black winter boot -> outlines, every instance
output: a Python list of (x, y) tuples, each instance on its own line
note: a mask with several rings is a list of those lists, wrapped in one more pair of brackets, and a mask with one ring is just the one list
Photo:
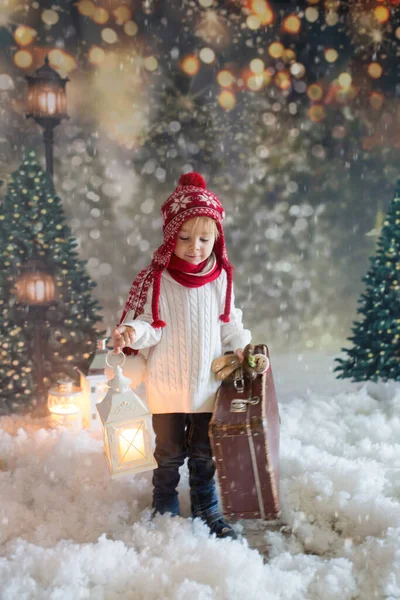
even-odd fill
[(210, 529), (211, 534), (215, 534), (219, 538), (226, 538), (237, 539), (237, 534), (228, 522), (220, 515), (219, 515), (214, 519), (205, 520), (207, 524)]

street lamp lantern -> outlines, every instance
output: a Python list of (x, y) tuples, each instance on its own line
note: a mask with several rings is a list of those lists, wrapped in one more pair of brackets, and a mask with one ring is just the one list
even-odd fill
[(54, 301), (55, 295), (55, 285), (53, 277), (49, 274), (41, 270), (32, 263), (25, 272), (20, 276), (15, 285), (16, 295), (19, 302), (31, 306), (42, 306), (50, 304)]
[(29, 89), (28, 94), (28, 109), (27, 118), (32, 118), (44, 129), (44, 140), (46, 155), (46, 169), (53, 176), (53, 130), (60, 123), (62, 119), (68, 118), (66, 103), (66, 83), (70, 80), (67, 78), (62, 78), (57, 71), (50, 67), (48, 56), (46, 56), (44, 65), (37, 70), (34, 74), (26, 77)]

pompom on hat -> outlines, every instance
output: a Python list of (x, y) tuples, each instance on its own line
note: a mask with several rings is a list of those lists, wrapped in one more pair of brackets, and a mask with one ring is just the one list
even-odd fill
[(141, 271), (132, 283), (128, 299), (121, 317), (120, 324), (123, 322), (128, 312), (133, 311), (135, 320), (143, 312), (149, 288), (153, 284), (152, 302), (153, 328), (165, 327), (166, 323), (160, 319), (159, 310), (159, 301), (161, 278), (163, 270), (168, 267), (170, 260), (175, 248), (178, 234), (183, 224), (190, 219), (197, 217), (208, 217), (214, 220), (220, 234), (214, 244), (214, 252), (217, 260), (227, 274), (227, 286), (224, 311), (220, 318), (224, 322), (229, 322), (232, 293), (232, 276), (233, 268), (228, 259), (226, 251), (224, 234), (222, 223), (225, 216), (225, 212), (219, 198), (207, 189), (206, 182), (199, 173), (192, 172), (180, 176), (178, 186), (161, 207), (163, 222), (164, 241), (154, 254), (150, 265)]

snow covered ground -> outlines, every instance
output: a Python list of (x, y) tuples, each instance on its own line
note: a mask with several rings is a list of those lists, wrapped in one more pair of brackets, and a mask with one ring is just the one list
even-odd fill
[[(337, 381), (332, 374), (333, 356), (308, 354), (272, 357), (281, 415), (281, 480), (282, 524), (267, 528), (256, 522), (237, 524), (237, 529), (249, 537), (238, 541), (210, 539), (204, 524), (184, 518), (159, 517), (150, 523), (151, 473), (110, 481), (100, 441), (87, 432), (58, 431), (42, 428), (36, 420), (6, 417), (0, 420), (0, 600), (50, 599), (55, 600), (147, 599), (201, 600), (222, 599), (361, 600), (400, 599), (400, 393), (395, 386), (373, 386)], [(189, 514), (187, 473), (184, 468), (181, 484), (183, 514)], [(265, 556), (248, 545), (256, 539)]]

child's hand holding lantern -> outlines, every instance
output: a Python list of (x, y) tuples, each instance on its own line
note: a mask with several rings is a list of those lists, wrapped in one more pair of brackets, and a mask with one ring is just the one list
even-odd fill
[(122, 351), (122, 348), (129, 345), (134, 343), (136, 338), (136, 333), (134, 328), (129, 326), (121, 325), (115, 328), (112, 333), (113, 340), (114, 346), (114, 352), (118, 353)]

